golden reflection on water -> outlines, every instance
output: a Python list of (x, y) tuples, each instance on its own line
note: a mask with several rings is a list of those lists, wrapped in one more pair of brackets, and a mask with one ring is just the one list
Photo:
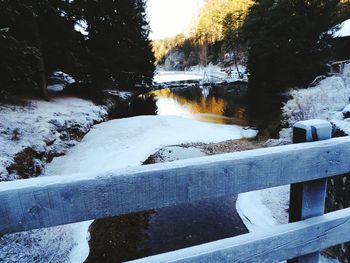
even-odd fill
[[(182, 116), (186, 115), (197, 120), (221, 124), (234, 124), (242, 126), (248, 126), (247, 110), (244, 106), (238, 105), (229, 105), (229, 101), (224, 99), (211, 96), (205, 96), (202, 94), (199, 98), (198, 96), (194, 99), (189, 99), (184, 96), (175, 93), (169, 88), (152, 91), (148, 94), (155, 96), (158, 100), (157, 106), (161, 115), (177, 115)], [(233, 112), (230, 117), (226, 113), (229, 107), (234, 108)]]

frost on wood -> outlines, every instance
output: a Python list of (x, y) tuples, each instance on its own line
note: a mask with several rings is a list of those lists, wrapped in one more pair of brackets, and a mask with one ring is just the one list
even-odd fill
[[(258, 262), (265, 263), (278, 262), (314, 252), (319, 249), (323, 249), (349, 240), (350, 220), (350, 209), (346, 209), (333, 213), (291, 224), (282, 225), (253, 233), (248, 234), (183, 249), (138, 260), (130, 261), (136, 263), (161, 263), (165, 262), (192, 263), (220, 262), (224, 263), (229, 262), (239, 262), (244, 263)], [(324, 259), (319, 262), (335, 262), (332, 260), (326, 261)]]
[(20, 233), (4, 236), (0, 238), (0, 261), (5, 260), (4, 262), (11, 263), (45, 262), (69, 262), (67, 251), (70, 251), (74, 245), (74, 239), (69, 234), (69, 226), (62, 226), (49, 229), (37, 230), (24, 233)]
[[(186, 203), (190, 203), (204, 199), (216, 198), (283, 185), (314, 180), (350, 172), (350, 165), (349, 161), (350, 153), (350, 142), (348, 137), (344, 137), (310, 144), (306, 143), (227, 154), (191, 159), (170, 163), (154, 165), (102, 173), (85, 173), (72, 175), (50, 176), (32, 179), (27, 181), (21, 180), (13, 182), (2, 183), (0, 213), (4, 219), (0, 224), (0, 233), (7, 233), (70, 223), (86, 220), (124, 214)], [(288, 165), (291, 163), (298, 163), (298, 165)]]

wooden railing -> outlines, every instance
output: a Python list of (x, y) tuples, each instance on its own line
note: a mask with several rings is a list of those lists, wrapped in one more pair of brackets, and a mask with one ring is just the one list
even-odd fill
[[(335, 139), (241, 152), (146, 166), (96, 175), (78, 175), (50, 176), (4, 183), (0, 183), (0, 235), (119, 215), (213, 198), (235, 195), (246, 192), (279, 186), (318, 180), (350, 172), (350, 139), (345, 137)], [(137, 262), (276, 262), (313, 253), (325, 248), (350, 241), (350, 208), (294, 223), (274, 227), (270, 230), (265, 230), (152, 257), (142, 259)]]

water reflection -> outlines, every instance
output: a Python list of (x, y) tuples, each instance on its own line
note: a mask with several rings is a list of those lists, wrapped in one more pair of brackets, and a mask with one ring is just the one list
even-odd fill
[(247, 108), (246, 94), (245, 90), (240, 87), (235, 86), (231, 87), (219, 87), (203, 87), (169, 88), (150, 92), (148, 95), (156, 97), (157, 113), (159, 115), (174, 115), (196, 119), (202, 121), (224, 124), (234, 124), (244, 126), (252, 126), (254, 125), (247, 114)]

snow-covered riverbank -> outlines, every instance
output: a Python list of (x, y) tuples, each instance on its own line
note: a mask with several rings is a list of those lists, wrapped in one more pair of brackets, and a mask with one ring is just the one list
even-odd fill
[[(350, 135), (350, 121), (348, 112), (350, 111), (350, 64), (347, 64), (344, 69), (342, 75), (336, 76), (328, 77), (321, 81), (314, 87), (303, 90), (295, 90), (290, 93), (293, 98), (287, 102), (283, 108), (284, 119), (288, 122), (288, 126), (292, 127), (297, 121), (309, 119), (323, 119), (332, 122), (340, 130), (346, 134)], [(281, 137), (286, 138), (290, 132), (290, 128), (281, 132)]]
[(44, 171), (46, 162), (50, 162), (53, 157), (64, 154), (69, 148), (77, 144), (83, 135), (89, 131), (94, 124), (99, 123), (105, 120), (107, 116), (107, 111), (106, 107), (98, 106), (90, 101), (71, 97), (57, 97), (50, 100), (52, 101), (32, 100), (26, 100), (24, 105), (10, 105), (0, 104), (0, 180), (9, 180), (40, 175)]

